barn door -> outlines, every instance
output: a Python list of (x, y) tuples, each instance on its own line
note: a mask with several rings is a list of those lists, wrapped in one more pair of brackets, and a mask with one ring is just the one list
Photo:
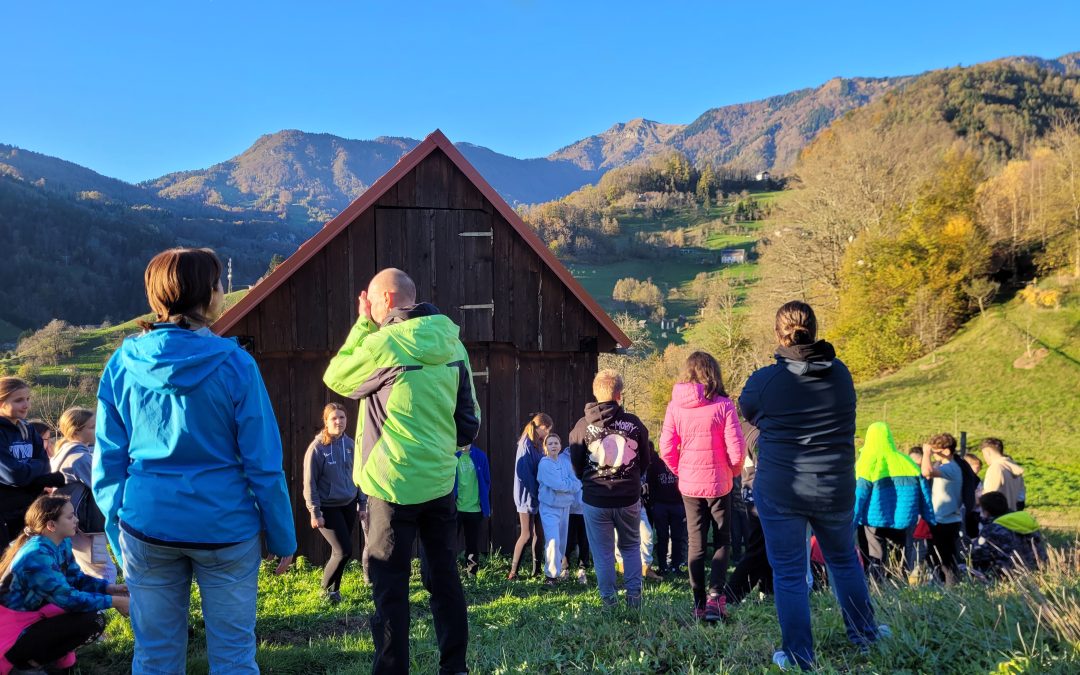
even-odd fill
[(494, 277), (492, 219), (490, 214), (479, 210), (423, 209), (405, 208), (377, 208), (375, 216), (377, 268), (399, 267), (408, 273), (417, 284), (418, 299), (430, 301), (461, 327), (461, 339), (466, 342), (484, 342), (492, 340), (493, 282)]

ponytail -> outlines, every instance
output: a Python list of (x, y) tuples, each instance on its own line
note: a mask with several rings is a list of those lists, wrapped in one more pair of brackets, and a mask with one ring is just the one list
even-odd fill
[(31, 504), (26, 513), (25, 520), (26, 525), (22, 531), (8, 546), (0, 560), (0, 579), (6, 577), (13, 561), (20, 550), (32, 536), (44, 534), (47, 530), (47, 523), (51, 521), (57, 521), (61, 516), (64, 506), (70, 503), (69, 497), (65, 495), (42, 495)]
[(528, 438), (533, 444), (539, 444), (543, 439), (537, 435), (537, 427), (543, 426), (549, 429), (553, 426), (553, 421), (551, 417), (545, 413), (540, 412), (532, 414), (529, 422), (525, 425), (522, 436)]

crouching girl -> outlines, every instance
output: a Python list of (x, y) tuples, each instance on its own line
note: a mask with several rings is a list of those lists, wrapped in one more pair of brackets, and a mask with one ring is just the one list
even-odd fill
[(12, 543), (0, 561), (0, 673), (9, 673), (12, 668), (31, 669), (46, 667), (63, 669), (73, 667), (75, 660), (74, 649), (95, 639), (104, 629), (104, 620), (99, 611), (112, 607), (126, 616), (130, 607), (126, 586), (109, 584), (103, 580), (83, 574), (73, 556), (71, 538), (75, 535), (78, 521), (67, 496), (41, 496), (32, 503), (27, 512), (25, 529)]

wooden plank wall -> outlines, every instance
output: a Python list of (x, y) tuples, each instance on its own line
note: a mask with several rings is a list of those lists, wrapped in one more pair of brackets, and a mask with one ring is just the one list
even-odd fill
[[(349, 415), (350, 436), (355, 432), (357, 404), (331, 393), (322, 383), (322, 372), (357, 320), (356, 298), (377, 270), (391, 266), (405, 269), (417, 282), (419, 299), (433, 302), (461, 327), (475, 373), (489, 372), (487, 377), (473, 378), (483, 417), (477, 445), (487, 452), (491, 462), (493, 517), (490, 522), (490, 543), (496, 548), (511, 549), (518, 530), (512, 492), (516, 441), (530, 413), (542, 411), (551, 415), (564, 442), (587, 402), (597, 361), (597, 342), (608, 339), (599, 324), (511, 226), (439, 149), (435, 151), (387, 192), (380, 199), (238, 323), (228, 334), (254, 337), (254, 352), (267, 384), (282, 433), (286, 472), (296, 519), (300, 553), (319, 565), (328, 558), (329, 546), (310, 526), (302, 495), (303, 454), (321, 425), (321, 410), (328, 401), (344, 402)], [(494, 310), (462, 310), (461, 305), (494, 304)], [(490, 231), (491, 237), (458, 235)]]

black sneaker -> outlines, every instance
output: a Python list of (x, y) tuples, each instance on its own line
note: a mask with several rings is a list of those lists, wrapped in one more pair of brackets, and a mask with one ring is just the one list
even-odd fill
[(335, 605), (341, 602), (342, 598), (339, 591), (331, 591), (327, 593), (327, 599), (331, 604)]

